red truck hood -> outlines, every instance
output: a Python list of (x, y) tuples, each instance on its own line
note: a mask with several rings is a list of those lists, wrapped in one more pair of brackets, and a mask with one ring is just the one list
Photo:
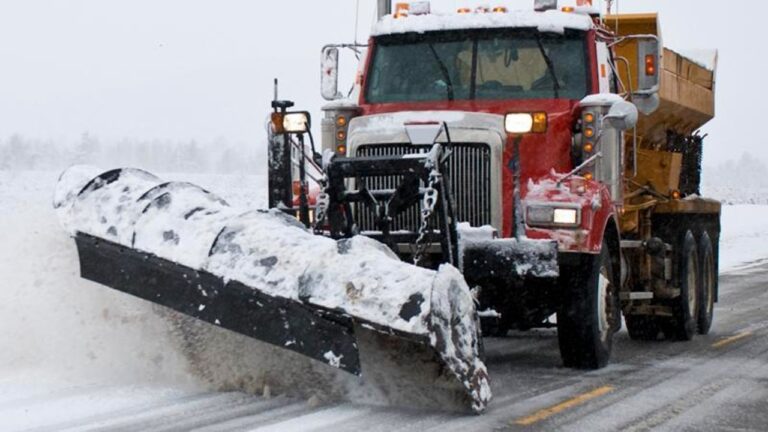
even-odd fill
[[(579, 102), (575, 100), (555, 99), (533, 99), (529, 100), (477, 101), (448, 101), (362, 105), (362, 115), (387, 114), (410, 111), (455, 111), (485, 113), (503, 115), (514, 113), (547, 112), (548, 118), (547, 133), (535, 134), (526, 134), (521, 140), (521, 158), (522, 166), (521, 173), (523, 178), (538, 178), (546, 175), (553, 169), (557, 172), (569, 172), (572, 168), (570, 149), (573, 126), (579, 114)], [(508, 145), (505, 151), (504, 159), (511, 160), (512, 145)]]

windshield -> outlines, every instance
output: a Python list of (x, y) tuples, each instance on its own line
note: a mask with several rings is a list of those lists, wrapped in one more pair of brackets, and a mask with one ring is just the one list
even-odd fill
[(587, 93), (588, 77), (583, 33), (571, 32), (561, 35), (540, 33), (536, 31), (515, 29), (471, 32), (446, 32), (423, 34), (390, 35), (378, 38), (366, 89), (366, 102), (371, 103), (382, 103), (416, 101), (525, 99), (549, 98), (582, 99)]

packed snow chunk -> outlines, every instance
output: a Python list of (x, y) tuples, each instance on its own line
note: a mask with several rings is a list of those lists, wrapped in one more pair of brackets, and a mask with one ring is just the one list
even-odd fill
[(567, 29), (586, 31), (593, 27), (593, 22), (589, 16), (580, 14), (566, 13), (560, 11), (550, 10), (545, 12), (523, 11), (511, 11), (507, 13), (430, 14), (410, 16), (406, 18), (395, 18), (391, 16), (386, 16), (375, 25), (372, 31), (372, 36), (380, 36), (389, 34), (412, 33), (419, 33), (454, 30), (498, 28), (534, 28), (542, 32), (550, 32), (562, 34)]
[[(159, 179), (150, 173), (136, 169), (120, 169), (106, 172), (92, 179), (83, 189), (79, 191), (68, 209), (63, 209), (59, 216), (63, 218), (63, 225), (77, 231), (82, 232), (122, 244), (131, 247), (134, 231), (134, 223), (143, 210), (140, 199), (145, 193), (161, 183)], [(77, 174), (68, 172), (63, 173), (62, 178), (66, 178), (69, 186), (78, 182), (73, 179)], [(66, 196), (66, 192), (57, 192), (57, 196)], [(84, 169), (78, 172), (85, 173)]]
[(432, 285), (433, 271), (412, 266), (401, 261), (385, 246), (366, 237), (356, 237), (337, 242), (329, 238), (313, 235), (294, 219), (276, 210), (251, 212), (234, 219), (221, 233), (212, 249), (206, 270), (230, 280), (236, 280), (271, 295), (294, 299), (331, 309), (341, 308), (348, 313), (374, 323), (410, 333), (427, 333), (425, 318), (430, 308), (420, 306), (426, 298), (424, 292)]
[(478, 316), (481, 318), (500, 318), (503, 316), (498, 311), (489, 308), (489, 309), (484, 310), (478, 312)]
[(94, 167), (82, 165), (77, 165), (71, 167), (63, 172), (59, 177), (54, 193), (53, 206), (60, 222), (65, 230), (74, 234), (74, 228), (68, 224), (71, 220), (70, 214), (73, 205), (81, 191), (95, 178), (102, 172)]
[(329, 365), (330, 365), (337, 368), (340, 366), (343, 355), (338, 355), (340, 356), (335, 355), (332, 351), (329, 351), (325, 353), (324, 358), (328, 361)]
[(477, 412), (482, 412), (492, 396), (486, 367), (478, 355), (480, 334), (477, 330), (479, 326), (475, 301), (461, 273), (454, 266), (442, 265), (436, 275), (432, 289), (430, 329), (431, 342), (445, 363), (471, 393), (474, 401), (473, 409)]
[(227, 221), (237, 216), (236, 212), (222, 199), (194, 185), (174, 182), (161, 184), (153, 189), (147, 194), (151, 199), (142, 198), (144, 210), (136, 220), (134, 226), (135, 233), (132, 246), (140, 250), (149, 251), (172, 261), (194, 268), (200, 268), (204, 266), (213, 243)]

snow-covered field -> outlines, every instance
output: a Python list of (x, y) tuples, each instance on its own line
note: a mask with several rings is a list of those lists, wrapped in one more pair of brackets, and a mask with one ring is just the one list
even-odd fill
[[(51, 206), (53, 188), (59, 172), (16, 172), (0, 171), (0, 276), (0, 422), (0, 430), (18, 430), (55, 425), (66, 425), (67, 421), (87, 417), (108, 426), (110, 418), (99, 419), (100, 414), (130, 407), (140, 413), (142, 406), (154, 406), (170, 397), (205, 394), (218, 389), (195, 373), (170, 332), (168, 322), (148, 305), (111, 290), (103, 289), (78, 277), (77, 257), (73, 243), (59, 226)], [(724, 208), (721, 248), (721, 271), (731, 272), (768, 259), (768, 205), (731, 205)], [(164, 177), (189, 180), (219, 194), (236, 206), (246, 208), (263, 207), (266, 200), (263, 176), (206, 176), (179, 174)], [(222, 398), (238, 396), (216, 393)]]
[(740, 204), (736, 205), (727, 205), (723, 207), (720, 259), (721, 272), (724, 273), (737, 271), (743, 268), (763, 263), (768, 257), (768, 205), (757, 205)]

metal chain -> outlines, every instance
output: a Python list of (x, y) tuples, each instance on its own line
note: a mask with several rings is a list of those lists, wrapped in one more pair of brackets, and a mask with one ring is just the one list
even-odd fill
[(327, 211), (330, 203), (330, 198), (328, 193), (329, 183), (327, 176), (325, 174), (319, 183), (322, 185), (322, 192), (316, 197), (315, 218), (313, 230), (316, 233), (320, 233), (322, 225), (325, 221), (327, 215)]
[(413, 259), (414, 265), (418, 265), (422, 259), (428, 245), (426, 241), (429, 231), (429, 220), (434, 212), (435, 206), (438, 200), (439, 194), (436, 188), (441, 176), (439, 172), (434, 170), (429, 174), (428, 184), (422, 200), (421, 223), (415, 245), (415, 251)]

